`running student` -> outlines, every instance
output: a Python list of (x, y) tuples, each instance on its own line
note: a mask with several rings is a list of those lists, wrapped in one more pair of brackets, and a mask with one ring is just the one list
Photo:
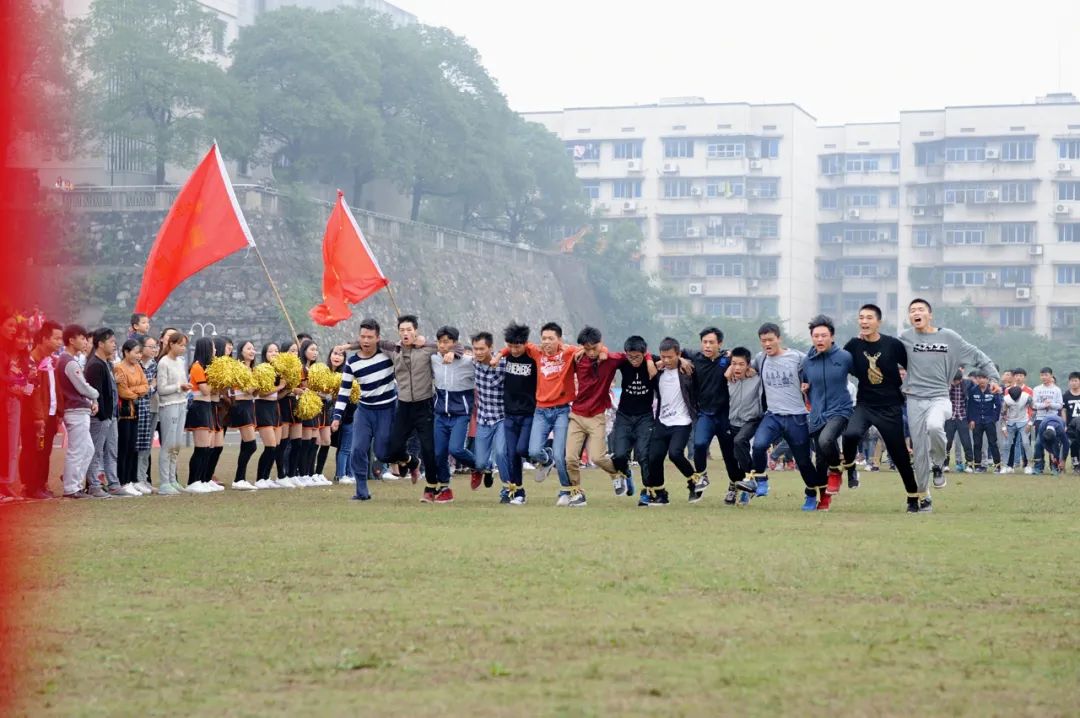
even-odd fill
[[(505, 376), (506, 358), (500, 358), (492, 365), (493, 335), (488, 332), (479, 332), (471, 337), (473, 355), (476, 411), (476, 428), (473, 451), (477, 470), (480, 474), (480, 480), (487, 489), (493, 485), (493, 468), (497, 467), (505, 487), (500, 494), (500, 503), (510, 503), (510, 480), (511, 472), (508, 459), (505, 431)], [(474, 473), (473, 488), (478, 488)]]
[(449, 459), (452, 454), (457, 466), (473, 469), (472, 486), (474, 490), (479, 486), (481, 474), (475, 470), (476, 460), (473, 453), (467, 446), (468, 433), (471, 416), (474, 408), (475, 372), (472, 358), (454, 356), (453, 349), (458, 343), (460, 334), (457, 328), (450, 326), (441, 326), (436, 333), (438, 353), (432, 355), (429, 361), (434, 375), (435, 399), (434, 448), (435, 452), (438, 484), (433, 487), (428, 483), (421, 501), (428, 503), (449, 503), (453, 501), (453, 494), (450, 487), (451, 475)]
[(697, 486), (687, 488), (699, 499), (709, 484), (707, 469), (708, 451), (714, 437), (719, 444), (729, 482), (741, 479), (733, 449), (732, 436), (728, 429), (729, 415), (729, 398), (726, 372), (730, 366), (730, 356), (722, 347), (724, 336), (719, 328), (709, 326), (699, 332), (701, 350), (697, 352), (683, 350), (683, 357), (691, 361), (693, 366), (693, 378), (699, 411), (694, 427), (694, 458), (695, 470), (700, 477)]
[(804, 362), (803, 372), (809, 396), (810, 410), (808, 425), (816, 459), (817, 485), (824, 481), (826, 486), (825, 491), (818, 498), (816, 510), (829, 511), (832, 497), (840, 491), (842, 483), (840, 441), (853, 409), (847, 378), (853, 367), (851, 354), (837, 347), (834, 340), (835, 328), (831, 319), (823, 314), (812, 318), (808, 326), (813, 345)]
[[(689, 486), (696, 485), (700, 477), (686, 457), (686, 448), (691, 436), (693, 422), (697, 417), (697, 410), (693, 379), (679, 369), (680, 348), (677, 340), (667, 337), (660, 344), (661, 364), (653, 382), (657, 398), (649, 454), (649, 466), (647, 480), (639, 500), (639, 506), (662, 506), (669, 503), (669, 495), (664, 486), (664, 460), (666, 455), (687, 479)], [(690, 502), (695, 502), (695, 493), (691, 490)]]
[(906, 369), (908, 360), (904, 344), (897, 338), (879, 333), (882, 316), (881, 308), (873, 304), (864, 304), (858, 312), (859, 336), (848, 341), (844, 348), (852, 357), (852, 373), (858, 381), (856, 404), (843, 436), (843, 450), (846, 468), (853, 469), (859, 442), (871, 426), (876, 429), (903, 483), (908, 499), (908, 507), (918, 509), (918, 490), (905, 437), (904, 410), (901, 369)]
[(605, 411), (611, 407), (610, 386), (617, 370), (626, 359), (625, 354), (609, 351), (603, 346), (601, 331), (587, 325), (579, 333), (577, 340), (581, 348), (575, 355), (575, 369), (577, 384), (577, 395), (569, 416), (565, 455), (571, 488), (570, 506), (582, 507), (586, 505), (586, 496), (580, 485), (580, 471), (582, 451), (587, 448), (590, 459), (610, 477), (616, 495), (626, 495), (625, 477), (618, 472), (608, 452)]
[[(730, 352), (731, 375), (727, 382), (729, 399), (729, 418), (728, 431), (731, 437), (738, 478), (730, 481), (724, 503), (728, 505), (734, 505), (738, 494), (736, 482), (742, 480), (753, 471), (752, 448), (752, 440), (761, 422), (762, 412), (761, 381), (758, 375), (749, 376), (749, 371), (752, 360), (751, 352), (746, 347), (736, 347)], [(741, 503), (748, 503), (750, 496), (748, 492), (741, 492)]]
[[(653, 379), (657, 372), (655, 361), (648, 361), (646, 339), (634, 334), (624, 342), (625, 359), (618, 366), (621, 377), (621, 392), (611, 435), (612, 462), (621, 477), (623, 493), (633, 495), (632, 476), (630, 466), (631, 450), (638, 464), (643, 487), (649, 471), (648, 454), (653, 422), (653, 405), (655, 394)], [(620, 487), (615, 485), (615, 491), (618, 496)]]
[[(505, 350), (501, 355), (501, 359), (505, 359), (504, 374), (504, 405), (506, 416), (504, 423), (504, 437), (510, 473), (502, 478), (506, 500), (502, 502), (521, 506), (527, 501), (522, 479), (523, 462), (528, 457), (532, 426), (536, 408), (538, 378), (538, 363), (527, 350), (530, 331), (528, 326), (512, 323), (504, 329)], [(493, 365), (498, 362), (494, 356), (491, 361)]]
[(933, 326), (932, 307), (926, 299), (916, 298), (910, 303), (908, 311), (911, 328), (903, 332), (900, 338), (908, 352), (908, 364), (904, 390), (906, 395), (909, 424), (915, 459), (915, 474), (920, 498), (918, 512), (933, 511), (929, 487), (932, 475), (934, 487), (943, 488), (947, 483), (941, 468), (946, 456), (945, 423), (953, 412), (948, 390), (951, 380), (962, 364), (987, 371), (991, 392), (999, 392), (997, 368), (984, 353), (952, 330)]

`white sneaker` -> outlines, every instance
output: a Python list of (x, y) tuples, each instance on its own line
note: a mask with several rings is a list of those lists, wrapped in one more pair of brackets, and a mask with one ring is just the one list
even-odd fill
[(381, 479), (385, 481), (396, 481), (400, 480), (400, 477), (392, 472), (389, 468), (386, 468), (382, 474)]
[(350, 476), (343, 476), (339, 478), (338, 483), (346, 485), (355, 485), (355, 479)]
[(554, 466), (554, 462), (546, 465), (540, 465), (535, 467), (534, 480), (538, 483), (542, 482), (547, 478)]
[(189, 486), (185, 489), (190, 493), (195, 494), (206, 494), (215, 492), (213, 491), (206, 482), (197, 482)]
[(315, 486), (313, 479), (310, 475), (305, 475), (297, 478), (302, 487), (310, 487)]
[(293, 489), (300, 488), (300, 486), (293, 477), (283, 477), (285, 478), (278, 479), (277, 483), (281, 486), (288, 489)]
[(569, 506), (570, 502), (570, 494), (564, 493), (560, 494), (555, 505), (558, 506)]
[(245, 479), (238, 481), (234, 481), (231, 485), (232, 490), (249, 491), (257, 490), (257, 484), (253, 485)]
[(156, 491), (152, 485), (148, 482), (144, 481), (135, 484), (135, 487), (139, 490), (145, 495), (150, 495), (156, 493)]
[(1024, 474), (1029, 475), (1033, 475), (1033, 468), (1030, 466), (1024, 468)]
[(277, 480), (271, 479), (265, 479), (266, 488), (271, 489), (281, 489), (285, 487), (280, 484)]
[(224, 491), (225, 487), (221, 484), (213, 480), (206, 483), (209, 488), (211, 492), (215, 492)]
[(964, 473), (975, 473), (974, 468), (970, 466), (966, 466), (965, 469)]
[(1005, 466), (1000, 469), (999, 474), (1012, 474), (1013, 472), (1013, 468), (1011, 467)]
[(535, 469), (535, 466), (531, 463), (527, 461), (523, 461), (522, 467), (524, 472), (525, 471), (530, 471)]
[(269, 488), (268, 484), (266, 479), (258, 479), (254, 485), (257, 489), (265, 489)]
[(136, 497), (140, 497), (144, 494), (133, 485), (135, 484), (127, 484), (122, 486), (122, 490), (129, 496)]
[(316, 477), (319, 482), (319, 486), (330, 486), (334, 483), (328, 479), (325, 475), (320, 474)]

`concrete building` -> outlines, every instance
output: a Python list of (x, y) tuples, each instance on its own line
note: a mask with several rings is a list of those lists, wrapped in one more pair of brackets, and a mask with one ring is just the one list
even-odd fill
[(417, 16), (385, 0), (240, 0), (249, 7), (250, 16), (252, 19), (262, 12), (270, 11), (287, 6), (294, 6), (322, 11), (329, 10), (339, 7), (357, 7), (369, 9), (389, 16), (396, 25), (410, 25), (418, 22)]

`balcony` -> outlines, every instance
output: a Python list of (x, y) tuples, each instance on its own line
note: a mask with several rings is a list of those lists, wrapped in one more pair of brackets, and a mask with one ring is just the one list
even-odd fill
[(1020, 221), (1031, 217), (1031, 213), (1039, 206), (1034, 202), (1009, 202), (989, 201), (987, 202), (971, 203), (945, 204), (943, 221), (948, 222)]
[(1026, 300), (1018, 298), (1018, 288), (1022, 294), (1024, 289), (1020, 287), (1005, 287), (996, 282), (981, 286), (954, 287), (950, 286), (943, 287), (941, 291), (941, 300), (948, 304), (961, 304), (967, 301), (976, 306), (1000, 307), (1005, 306), (1023, 306), (1024, 301), (1034, 304), (1035, 298), (1034, 292), (1031, 293), (1030, 298)]
[(848, 172), (825, 175), (819, 173), (818, 177), (822, 179), (831, 188), (858, 187), (877, 187), (886, 188), (899, 187), (900, 183), (899, 176), (899, 170), (891, 172), (887, 169), (883, 171), (861, 172)]
[(1023, 265), (1034, 263), (1040, 259), (1040, 255), (1032, 254), (1033, 248), (1041, 248), (1041, 245), (992, 243), (967, 245), (963, 244), (940, 244), (940, 257), (942, 264), (979, 264), (983, 263), (996, 264)]
[(989, 160), (981, 162), (962, 162), (948, 163), (944, 165), (943, 181), (956, 182), (987, 182), (1007, 180), (1035, 180), (1032, 176), (1034, 168), (1034, 161), (1005, 161)]

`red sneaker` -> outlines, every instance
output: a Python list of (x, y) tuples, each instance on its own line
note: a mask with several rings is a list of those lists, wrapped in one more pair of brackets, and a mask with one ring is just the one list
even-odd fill
[(828, 511), (830, 510), (832, 495), (827, 493), (819, 497), (819, 499), (816, 510), (819, 511)]
[(448, 503), (452, 503), (454, 499), (451, 489), (447, 487), (438, 492), (434, 500), (437, 503), (443, 504)]
[(436, 499), (436, 490), (433, 486), (429, 486), (425, 488), (420, 501), (424, 503), (433, 503)]
[(471, 473), (471, 489), (475, 491), (478, 489), (483, 481), (483, 473), (478, 470), (473, 469)]
[(842, 483), (842, 475), (840, 471), (835, 469), (830, 468), (827, 475), (827, 484), (825, 492), (827, 496), (838, 494), (841, 489)]

